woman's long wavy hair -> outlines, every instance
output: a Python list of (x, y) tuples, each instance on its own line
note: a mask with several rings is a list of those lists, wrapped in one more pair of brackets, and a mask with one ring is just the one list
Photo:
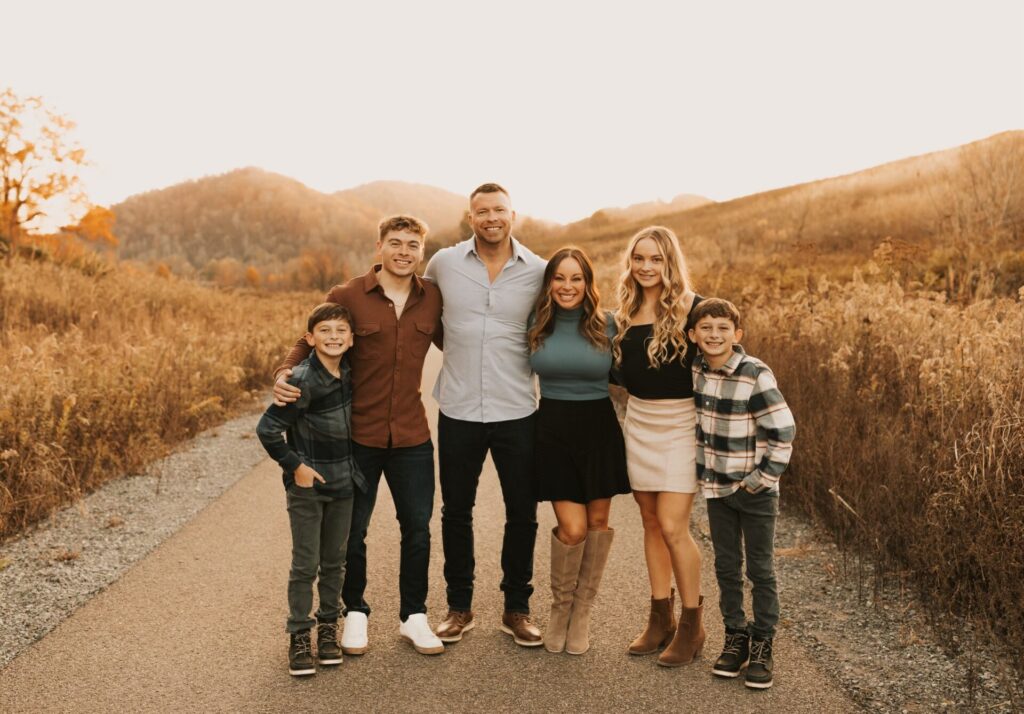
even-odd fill
[(687, 347), (686, 326), (692, 301), (692, 288), (685, 260), (676, 235), (671, 229), (661, 226), (651, 226), (641, 230), (632, 237), (624, 255), (624, 271), (620, 277), (618, 288), (619, 307), (616, 316), (619, 331), (612, 342), (612, 352), (615, 365), (620, 365), (622, 359), (621, 342), (643, 302), (643, 291), (632, 275), (632, 257), (637, 244), (648, 237), (656, 243), (663, 257), (662, 280), (662, 290), (656, 305), (652, 336), (647, 345), (647, 353), (650, 366), (656, 368), (672, 359), (684, 360)]
[(530, 353), (536, 352), (554, 329), (556, 303), (553, 298), (551, 284), (554, 276), (561, 263), (568, 258), (573, 258), (578, 262), (584, 275), (585, 289), (579, 326), (580, 334), (598, 350), (608, 350), (611, 346), (606, 330), (607, 324), (606, 315), (600, 307), (600, 295), (595, 283), (592, 263), (584, 251), (574, 245), (559, 249), (549, 260), (543, 277), (542, 290), (534, 305), (532, 325), (527, 334)]

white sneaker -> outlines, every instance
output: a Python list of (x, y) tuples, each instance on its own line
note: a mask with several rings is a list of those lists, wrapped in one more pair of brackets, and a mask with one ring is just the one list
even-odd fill
[(359, 612), (350, 612), (345, 616), (341, 645), (342, 650), (345, 655), (360, 655), (365, 653), (368, 647), (367, 625), (368, 621), (366, 614)]
[(409, 616), (405, 622), (401, 623), (400, 630), (400, 635), (403, 639), (412, 644), (416, 651), (421, 654), (430, 655), (440, 654), (444, 652), (444, 646), (442, 642), (435, 634), (430, 626), (425, 613), (417, 613)]

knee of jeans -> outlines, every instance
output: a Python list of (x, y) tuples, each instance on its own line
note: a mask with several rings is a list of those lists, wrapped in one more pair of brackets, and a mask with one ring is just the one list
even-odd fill
[(471, 524), (473, 521), (472, 508), (454, 508), (444, 504), (441, 509), (441, 513), (442, 521), (450, 523)]
[(419, 515), (414, 518), (408, 518), (403, 521), (399, 520), (400, 531), (403, 538), (411, 536), (424, 536), (429, 540), (430, 532), (429, 524), (430, 522), (430, 514), (425, 516)]
[(290, 581), (307, 582), (312, 582), (316, 577), (319, 568), (317, 564), (311, 564), (297, 565), (293, 564), (290, 573)]
[(746, 572), (747, 578), (756, 586), (760, 585), (774, 587), (777, 581), (775, 571), (772, 563), (762, 564), (748, 562)]

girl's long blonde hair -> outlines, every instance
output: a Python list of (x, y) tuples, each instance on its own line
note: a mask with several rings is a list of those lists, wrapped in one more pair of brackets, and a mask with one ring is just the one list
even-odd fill
[(638, 243), (645, 238), (650, 238), (656, 243), (663, 257), (662, 290), (655, 308), (655, 320), (653, 324), (652, 336), (647, 345), (647, 353), (650, 366), (656, 368), (672, 359), (684, 360), (687, 348), (686, 327), (694, 296), (685, 260), (676, 235), (671, 229), (661, 226), (651, 226), (641, 230), (632, 237), (624, 254), (624, 271), (620, 277), (617, 291), (619, 306), (616, 316), (618, 331), (612, 342), (612, 352), (616, 366), (620, 365), (622, 359), (621, 342), (643, 302), (643, 291), (633, 277), (631, 270), (633, 253)]
[(605, 313), (600, 306), (600, 296), (595, 282), (592, 264), (585, 252), (573, 245), (558, 250), (549, 260), (543, 278), (543, 287), (535, 303), (533, 315), (533, 323), (527, 334), (531, 354), (542, 347), (544, 339), (554, 331), (555, 302), (552, 296), (551, 281), (561, 262), (568, 258), (573, 258), (578, 262), (584, 275), (585, 289), (579, 326), (580, 334), (597, 349), (606, 351), (609, 347), (609, 339), (606, 332), (607, 321)]

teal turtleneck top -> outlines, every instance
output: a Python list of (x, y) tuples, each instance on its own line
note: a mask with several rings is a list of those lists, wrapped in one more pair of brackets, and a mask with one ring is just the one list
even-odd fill
[[(584, 308), (580, 307), (573, 310), (565, 310), (556, 306), (554, 331), (545, 338), (540, 348), (530, 356), (532, 370), (539, 375), (541, 396), (552, 399), (578, 401), (608, 398), (609, 372), (612, 362), (610, 349), (602, 351), (593, 346), (579, 331), (579, 322)], [(606, 332), (610, 340), (616, 333), (615, 323), (611, 313), (606, 312), (607, 323)]]

